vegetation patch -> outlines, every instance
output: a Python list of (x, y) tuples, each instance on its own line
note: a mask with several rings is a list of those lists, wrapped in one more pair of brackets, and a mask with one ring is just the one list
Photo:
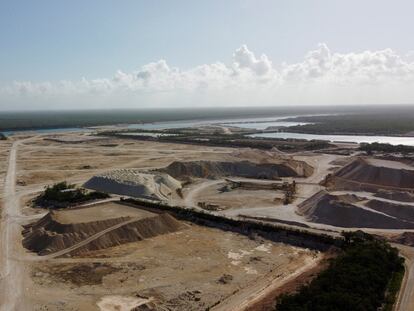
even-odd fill
[(76, 186), (72, 184), (68, 184), (65, 180), (64, 182), (57, 183), (51, 186), (47, 186), (43, 192), (33, 200), (33, 205), (39, 207), (54, 209), (67, 207), (95, 200), (109, 198), (110, 196), (106, 193), (94, 191), (90, 192), (85, 189), (81, 188), (76, 188)]
[(414, 152), (414, 146), (402, 145), (394, 145), (383, 143), (378, 143), (376, 142), (372, 143), (362, 143), (359, 149), (363, 151), (367, 152), (367, 154), (371, 154), (374, 152), (398, 153), (409, 153)]
[(0, 140), (7, 140), (7, 137), (2, 133), (0, 133)]
[(280, 311), (296, 311), (329, 310), (346, 311), (350, 310), (363, 311), (391, 310), (399, 290), (404, 272), (404, 259), (398, 255), (398, 250), (392, 247), (386, 242), (379, 240), (368, 234), (359, 231), (354, 233), (344, 233), (344, 239), (343, 252), (337, 257), (332, 260), (328, 268), (320, 274), (309, 284), (304, 286), (295, 294), (282, 296), (277, 302), (275, 310)]
[(414, 126), (412, 114), (412, 110), (405, 113), (400, 111), (396, 112), (389, 111), (386, 113), (383, 112), (374, 114), (372, 113), (348, 114), (342, 115), (306, 116), (286, 119), (283, 121), (306, 122), (311, 122), (312, 124), (299, 125), (288, 127), (287, 131), (292, 132), (318, 134), (339, 134), (394, 135), (401, 135), (412, 132), (414, 131)]

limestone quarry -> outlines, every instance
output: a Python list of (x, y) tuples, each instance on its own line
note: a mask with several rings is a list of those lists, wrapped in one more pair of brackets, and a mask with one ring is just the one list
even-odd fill
[(352, 190), (363, 190), (363, 189), (375, 191), (378, 189), (384, 189), (397, 190), (401, 189), (410, 191), (414, 189), (414, 168), (403, 163), (395, 161), (379, 160), (369, 160), (361, 158), (358, 158), (334, 173), (334, 187)]
[(279, 179), (283, 177), (306, 177), (312, 174), (312, 167), (311, 167), (305, 163), (301, 163), (297, 161), (283, 162), (278, 164), (272, 163), (256, 163), (248, 161), (236, 161), (230, 162), (208, 161), (180, 162), (176, 161), (165, 168), (160, 170), (176, 178), (183, 178), (188, 177), (214, 179), (230, 176), (258, 179), (271, 179), (269, 180)]
[(135, 197), (141, 197), (151, 199), (164, 200), (168, 200), (177, 196), (177, 190), (181, 188), (181, 183), (167, 174), (155, 174), (145, 173), (141, 171), (132, 169), (121, 169), (93, 177), (84, 184), (85, 188), (96, 190), (104, 192)]
[[(378, 201), (370, 201), (365, 205), (359, 204), (364, 198), (346, 194), (340, 195), (334, 195), (330, 194), (323, 189), (310, 198), (299, 205), (298, 213), (304, 216), (308, 221), (330, 225), (338, 227), (351, 228), (370, 228), (393, 229), (414, 229), (414, 225), (413, 218), (405, 215), (410, 215), (414, 210), (414, 206), (400, 207), (400, 213), (397, 209), (393, 209), (389, 204)], [(394, 217), (398, 214), (399, 217)]]
[[(287, 234), (290, 239), (282, 239), (277, 235), (266, 236), (254, 230), (243, 232), (248, 222), (337, 237), (341, 231), (363, 229), (398, 243), (413, 244), (414, 220), (414, 170), (409, 161), (362, 156), (350, 148), (346, 153), (298, 152), (287, 155), (276, 150), (265, 151), (248, 148), (229, 148), (148, 141), (127, 138), (107, 137), (103, 140), (77, 133), (54, 136), (29, 135), (2, 143), (3, 175), (7, 175), (3, 197), (8, 235), (4, 234), (2, 263), (11, 273), (2, 272), (2, 284), (7, 284), (8, 302), (18, 304), (21, 310), (62, 310), (100, 311), (117, 310), (249, 310), (252, 302), (258, 311), (264, 298), (272, 302), (288, 282), (301, 279), (302, 274), (319, 265), (326, 249), (321, 249)], [(112, 194), (110, 199), (63, 209), (35, 209), (30, 203), (46, 186), (61, 181)], [(236, 227), (215, 224), (149, 205), (144, 202), (173, 207), (191, 214), (211, 215), (238, 222)], [(121, 199), (135, 198), (140, 204), (128, 204)]]
[(179, 231), (185, 227), (168, 214), (164, 213), (160, 214), (156, 214), (116, 203), (107, 203), (103, 205), (99, 205), (87, 208), (66, 210), (62, 211), (52, 211), (47, 214), (36, 222), (26, 226), (23, 231), (23, 245), (28, 249), (41, 255), (45, 255), (52, 254), (54, 257), (74, 254), (78, 254), (94, 250), (104, 249), (126, 243), (138, 241), (159, 235)]

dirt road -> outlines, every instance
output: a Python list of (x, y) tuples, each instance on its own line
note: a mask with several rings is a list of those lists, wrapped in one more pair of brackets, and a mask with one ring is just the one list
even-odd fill
[(129, 224), (137, 221), (138, 219), (133, 218), (110, 227), (103, 230), (69, 247), (64, 249), (47, 255), (41, 256), (37, 256), (33, 257), (33, 260), (37, 261), (42, 260), (47, 260), (62, 256), (75, 250), (87, 245), (88, 244), (95, 240), (112, 231), (122, 227)]
[(402, 285), (400, 291), (399, 295), (396, 302), (394, 310), (397, 311), (406, 311), (414, 309), (414, 248), (412, 247), (402, 245), (398, 244), (394, 244), (393, 246), (398, 248), (401, 254), (406, 260), (405, 264), (406, 270)]
[(201, 192), (207, 188), (217, 184), (223, 183), (223, 180), (208, 180), (199, 184), (190, 190), (185, 196), (184, 205), (187, 207), (198, 207), (196, 200), (197, 195)]
[(309, 270), (317, 266), (322, 258), (322, 256), (320, 255), (303, 263), (302, 267), (284, 277), (280, 277), (279, 272), (273, 274), (259, 280), (248, 287), (241, 290), (216, 306), (211, 310), (218, 311), (242, 311), (252, 306), (259, 301), (265, 296), (292, 280), (304, 272)]
[(30, 310), (26, 303), (23, 291), (24, 287), (24, 267), (21, 261), (14, 259), (17, 257), (19, 245), (15, 241), (19, 241), (20, 229), (17, 220), (20, 215), (19, 204), (19, 198), (16, 193), (16, 162), (18, 147), (22, 141), (15, 141), (12, 146), (10, 151), (8, 168), (5, 182), (4, 195), (4, 206), (2, 215), (1, 228), (2, 237), (1, 244), (1, 284), (2, 288), (1, 293), (1, 311)]

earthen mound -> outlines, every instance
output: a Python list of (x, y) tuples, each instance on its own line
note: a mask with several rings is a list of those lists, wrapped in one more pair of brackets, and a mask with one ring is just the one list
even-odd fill
[(370, 228), (393, 229), (410, 229), (414, 228), (414, 223), (398, 219), (379, 213), (374, 212), (360, 207), (354, 204), (352, 204), (362, 200), (354, 195), (335, 196), (323, 190), (322, 190), (305, 201), (298, 206), (298, 213), (304, 216), (309, 221), (317, 223), (321, 223), (338, 227), (351, 228)]
[(161, 200), (168, 200), (175, 196), (177, 192), (177, 190), (181, 188), (181, 183), (169, 175), (159, 173), (155, 174), (145, 173), (141, 171), (132, 169), (122, 169), (93, 177), (83, 185), (86, 188), (107, 193), (152, 199)]
[[(147, 212), (140, 214), (95, 221), (70, 223), (61, 220), (69, 218), (65, 214), (62, 218), (59, 211), (52, 211), (39, 220), (31, 224), (25, 226), (22, 232), (23, 238), (23, 246), (28, 249), (41, 255), (54, 254), (61, 256), (69, 254), (75, 254), (112, 247), (126, 243), (138, 241), (164, 234), (175, 232), (183, 228), (183, 225), (168, 213), (158, 214)], [(63, 213), (76, 213), (80, 210), (74, 209)]]
[(414, 170), (409, 168), (402, 163), (391, 161), (384, 161), (378, 162), (365, 160), (365, 159), (360, 158), (353, 161), (339, 170), (334, 175), (334, 179), (335, 187), (340, 188), (342, 187), (347, 189), (370, 190), (380, 187), (380, 188), (401, 189), (401, 188), (410, 189), (414, 189)]
[(303, 167), (298, 165), (296, 166), (285, 163), (276, 164), (270, 163), (256, 163), (248, 161), (223, 162), (215, 161), (203, 161), (181, 162), (176, 161), (165, 168), (160, 170), (178, 179), (191, 177), (202, 178), (215, 179), (229, 176), (262, 179), (267, 179), (274, 180), (283, 177), (298, 177), (307, 176), (307, 172)]
[(396, 201), (405, 202), (414, 202), (414, 194), (410, 193), (411, 192), (399, 191), (379, 190), (375, 195), (376, 197), (383, 198)]
[(366, 203), (366, 206), (377, 211), (381, 212), (396, 218), (412, 222), (414, 222), (414, 206), (411, 205), (397, 204), (385, 201), (377, 200), (371, 200)]

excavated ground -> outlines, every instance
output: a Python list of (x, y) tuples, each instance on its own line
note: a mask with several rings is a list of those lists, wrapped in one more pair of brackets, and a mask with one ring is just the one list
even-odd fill
[(229, 176), (241, 177), (259, 179), (278, 179), (282, 177), (305, 177), (311, 174), (312, 168), (304, 162), (291, 160), (290, 162), (286, 161), (277, 164), (275, 163), (258, 163), (247, 161), (234, 161), (230, 162), (218, 161), (195, 161), (185, 162), (175, 161), (165, 168), (158, 170), (168, 174), (177, 179), (184, 179), (190, 177), (196, 178), (217, 179)]
[[(90, 251), (76, 256), (75, 258), (44, 262), (34, 265), (32, 278), (35, 285), (34, 310), (76, 310), (85, 311), (130, 310), (141, 302), (159, 311), (205, 310), (221, 302), (225, 303), (229, 297), (241, 290), (267, 283), (271, 279), (283, 285), (284, 279), (319, 256), (316, 252), (266, 240), (249, 238), (239, 234), (186, 223), (188, 229), (102, 250)], [(45, 296), (46, 291), (51, 293)]]
[[(12, 143), (10, 140), (0, 140), (0, 189), (3, 189), (4, 185), (4, 179), (6, 174), (8, 163), (8, 157), (9, 153)], [(2, 200), (3, 194), (1, 190), (0, 193), (0, 209), (1, 211), (2, 204)]]
[[(414, 222), (411, 217), (412, 210), (407, 210), (407, 207), (403, 207), (399, 206), (399, 209), (394, 209), (389, 205), (387, 205), (383, 202), (378, 203), (373, 201), (366, 203), (369, 208), (365, 208), (357, 203), (366, 200), (354, 195), (340, 195), (338, 196), (330, 194), (326, 191), (322, 190), (303, 202), (298, 207), (298, 213), (306, 218), (308, 221), (346, 228), (370, 228), (393, 229), (414, 229)], [(397, 217), (402, 214), (405, 217)]]
[(414, 202), (414, 194), (410, 193), (411, 192), (399, 191), (380, 190), (374, 195), (377, 197), (396, 201), (405, 202)]
[[(11, 228), (9, 261), (13, 263), (19, 273), (11, 275), (8, 279), (22, 289), (21, 300), (35, 310), (122, 310), (147, 300), (138, 295), (152, 299), (159, 305), (176, 310), (200, 310), (201, 306), (214, 304), (243, 288), (260, 284), (266, 276), (266, 282), (273, 280), (282, 284), (284, 279), (315, 260), (315, 252), (255, 238), (179, 222), (186, 229), (160, 235), (158, 231), (152, 236), (141, 238), (148, 232), (139, 228), (148, 228), (147, 220), (153, 217), (134, 219), (135, 215), (116, 211), (105, 213), (106, 208), (89, 214), (78, 208), (77, 213), (55, 213), (43, 219), (44, 225), (25, 227), (26, 241), (34, 249), (48, 255), (40, 256), (23, 248), (19, 226), (39, 219), (41, 211), (23, 205), (48, 185), (65, 180), (79, 185), (92, 177), (110, 170), (130, 168), (146, 171), (164, 167), (175, 161), (187, 162), (200, 160), (229, 162), (248, 160), (244, 155), (234, 155), (235, 148), (228, 148), (162, 143), (112, 138), (105, 142), (93, 140), (79, 143), (78, 134), (63, 134), (74, 137), (57, 141), (44, 140), (45, 136), (34, 136), (20, 143), (17, 155), (17, 182), (16, 193), (21, 203)], [(277, 164), (288, 161), (272, 155), (263, 162)], [(302, 168), (308, 174), (308, 168), (298, 162), (298, 167), (292, 166), (299, 176)], [(143, 226), (138, 228), (130, 225), (145, 219)], [(2, 148), (4, 159), (7, 163), (7, 148)], [(42, 243), (29, 241), (41, 236)], [(112, 229), (105, 222), (116, 223)], [(101, 229), (108, 228), (115, 236)], [(119, 221), (123, 216), (128, 224)], [(91, 226), (83, 226), (87, 223), (96, 223)], [(251, 162), (263, 161), (254, 158)], [(118, 225), (124, 229), (118, 231)]]
[[(52, 211), (39, 220), (31, 224), (26, 225), (22, 233), (24, 247), (40, 255), (55, 254), (67, 249), (71, 251), (59, 256), (67, 255), (65, 256), (84, 253), (94, 250), (104, 249), (125, 243), (138, 241), (159, 235), (178, 231), (184, 228), (178, 221), (168, 214), (157, 214), (149, 212), (117, 203), (104, 203), (106, 204), (90, 207), (60, 211)], [(81, 241), (90, 241), (83, 245)]]
[(167, 174), (161, 174), (159, 173), (153, 174), (134, 169), (122, 169), (99, 175), (93, 177), (84, 184), (84, 187), (90, 189), (103, 192), (121, 195), (125, 195), (135, 197), (140, 197), (149, 199), (164, 200), (169, 200), (177, 197), (177, 192), (181, 187), (181, 183)]
[(409, 166), (401, 162), (384, 160), (358, 158), (334, 173), (333, 178), (333, 188), (338, 189), (376, 191), (381, 188), (392, 190), (399, 190), (403, 189), (410, 190), (414, 190), (414, 167)]

